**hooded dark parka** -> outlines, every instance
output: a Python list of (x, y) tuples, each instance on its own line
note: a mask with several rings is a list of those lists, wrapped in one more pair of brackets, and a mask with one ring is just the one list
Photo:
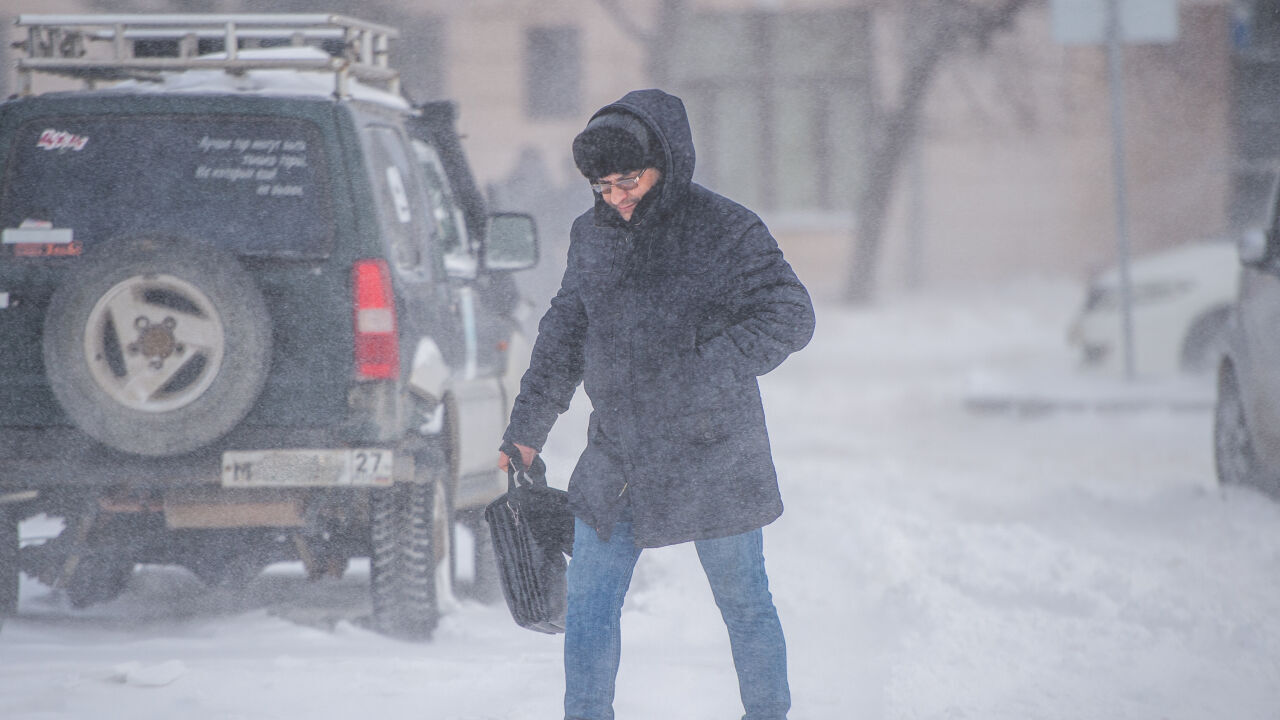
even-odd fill
[(665, 161), (661, 183), (650, 190), (628, 223), (597, 194), (595, 208), (577, 218), (572, 226), (567, 266), (560, 289), (540, 323), (530, 365), (522, 380), (505, 440), (541, 449), (557, 416), (566, 410), (580, 381), (592, 403), (587, 445), (572, 475), (568, 491), (573, 512), (606, 539), (629, 502), (636, 545), (653, 547), (748, 532), (772, 522), (783, 512), (757, 380), (810, 341), (815, 321), (810, 298), (761, 220), (747, 208), (692, 182), (695, 149), (682, 100), (658, 90), (633, 91), (595, 114), (622, 111), (638, 116), (654, 133)]

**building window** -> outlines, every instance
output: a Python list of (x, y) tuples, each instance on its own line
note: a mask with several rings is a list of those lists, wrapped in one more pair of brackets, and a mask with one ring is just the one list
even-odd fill
[(754, 12), (697, 14), (682, 26), (676, 38), (669, 66), (678, 92), (685, 98), (698, 144), (698, 178), (709, 186), (747, 205), (766, 210), (794, 212), (848, 212), (852, 205), (854, 179), (864, 152), (863, 143), (871, 112), (871, 25), (866, 10), (843, 8), (781, 13)]
[(581, 113), (581, 79), (582, 63), (580, 33), (576, 27), (566, 26), (531, 27), (526, 31), (525, 64), (525, 113), (531, 119), (560, 119), (577, 118)]

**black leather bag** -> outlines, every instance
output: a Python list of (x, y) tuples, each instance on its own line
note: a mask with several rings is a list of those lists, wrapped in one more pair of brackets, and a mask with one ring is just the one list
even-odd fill
[(490, 528), (503, 593), (512, 616), (521, 627), (549, 634), (564, 632), (567, 596), (565, 555), (572, 553), (574, 518), (568, 506), (568, 496), (565, 491), (549, 487), (545, 478), (545, 465), (540, 458), (536, 458), (528, 469), (517, 469), (518, 461), (512, 460), (508, 470), (509, 491), (486, 506), (485, 516)]

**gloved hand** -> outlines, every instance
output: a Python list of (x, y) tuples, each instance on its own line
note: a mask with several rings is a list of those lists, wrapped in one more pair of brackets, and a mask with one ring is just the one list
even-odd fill
[[(529, 469), (538, 454), (538, 449), (514, 443), (504, 444), (500, 451), (498, 463), (499, 469), (506, 472), (512, 459), (517, 460), (517, 470)], [(514, 457), (518, 453), (519, 457)]]

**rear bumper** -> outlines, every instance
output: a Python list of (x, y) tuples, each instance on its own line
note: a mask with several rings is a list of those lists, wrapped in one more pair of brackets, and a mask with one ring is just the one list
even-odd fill
[[(324, 528), (325, 518), (359, 515), (371, 487), (354, 486), (230, 487), (224, 484), (223, 450), (233, 449), (229, 443), (174, 457), (143, 457), (115, 451), (96, 443), (72, 427), (47, 428), (3, 428), (0, 432), (0, 509), (10, 505), (23, 515), (80, 513), (89, 508), (113, 514), (161, 515), (168, 529), (287, 528)], [(340, 447), (327, 432), (260, 429), (255, 450), (270, 444)], [(401, 462), (402, 471), (412, 472), (413, 462)]]
[(308, 428), (299, 429), (253, 428), (251, 442), (239, 432), (216, 444), (190, 453), (169, 457), (146, 457), (113, 450), (91, 439), (73, 427), (58, 426), (42, 428), (0, 428), (0, 489), (88, 488), (124, 485), (139, 488), (165, 488), (219, 484), (222, 476), (222, 454), (225, 450), (306, 447), (341, 448), (345, 445), (328, 430)]

